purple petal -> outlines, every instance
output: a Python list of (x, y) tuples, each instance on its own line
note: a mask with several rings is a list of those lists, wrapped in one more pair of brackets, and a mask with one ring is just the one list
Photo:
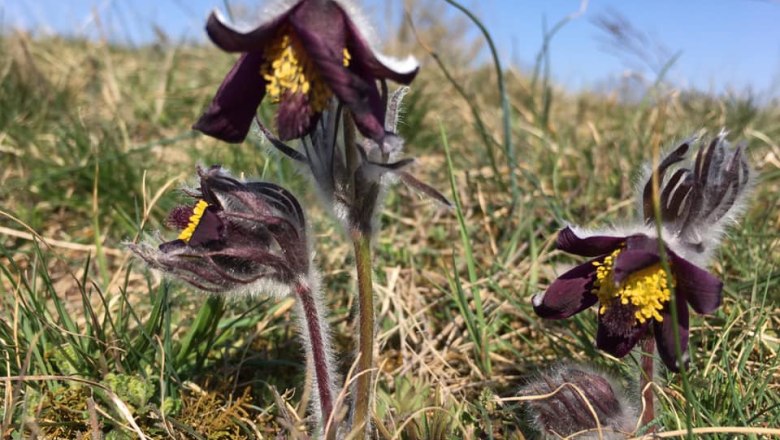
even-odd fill
[(201, 255), (212, 258), (218, 264), (223, 266), (228, 270), (234, 269), (241, 266), (244, 272), (258, 271), (265, 272), (270, 268), (279, 275), (288, 278), (295, 273), (298, 268), (290, 265), (290, 259), (286, 256), (271, 252), (266, 248), (255, 246), (243, 246), (239, 243), (233, 243), (233, 245), (218, 251), (210, 252), (205, 252)]
[(191, 246), (207, 245), (208, 244), (222, 239), (224, 230), (224, 225), (217, 213), (219, 209), (213, 206), (209, 206), (204, 211), (188, 243)]
[[(674, 372), (679, 371), (680, 364), (677, 360), (675, 349), (674, 324), (671, 314), (669, 302), (661, 313), (663, 320), (662, 322), (654, 322), (654, 329), (655, 337), (659, 354), (667, 367)], [(677, 323), (680, 339), (681, 352), (685, 360), (685, 355), (688, 346), (689, 326), (689, 315), (686, 304), (682, 301), (677, 301), (678, 319)]]
[[(690, 144), (696, 139), (690, 139), (685, 141), (679, 146), (665, 157), (654, 172), (658, 176), (657, 178), (660, 186), (664, 187), (669, 185), (669, 180), (664, 186), (664, 177), (668, 168), (672, 165), (683, 160), (688, 151)], [(653, 206), (653, 185), (653, 175), (652, 173), (644, 187), (643, 194), (643, 211), (645, 222), (651, 224), (654, 217)]]
[(177, 249), (183, 248), (187, 246), (186, 242), (180, 239), (177, 239), (172, 241), (161, 243), (158, 248), (163, 253), (167, 253)]
[(291, 219), (292, 222), (305, 232), (305, 221), (304, 212), (299, 202), (291, 192), (281, 186), (268, 182), (247, 182), (246, 187), (258, 198), (265, 200), (265, 202), (270, 204), (285, 217)]
[(625, 239), (625, 246), (626, 250), (638, 250), (658, 254), (659, 250), (659, 243), (657, 239), (649, 237), (643, 234), (636, 234), (630, 236)]
[(217, 12), (212, 12), (208, 18), (206, 26), (207, 33), (212, 41), (221, 49), (228, 52), (262, 52), (272, 41), (277, 35), (279, 26), (285, 21), (294, 8), (289, 9), (282, 14), (248, 32), (239, 32), (223, 21), (222, 17)]
[(385, 108), (376, 86), (373, 82), (373, 78), (361, 78), (350, 73), (349, 85), (332, 86), (335, 95), (351, 110), (353, 119), (358, 130), (362, 135), (375, 141), (380, 145), (384, 145), (383, 139), (386, 133), (384, 128)]
[(607, 326), (602, 321), (603, 315), (600, 314), (597, 332), (597, 348), (606, 352), (616, 357), (621, 358), (629, 353), (642, 337), (646, 336), (650, 321), (631, 328), (624, 334), (616, 334), (609, 331)]
[(723, 283), (715, 276), (693, 264), (672, 252), (669, 252), (672, 269), (676, 282), (676, 291), (679, 296), (684, 298), (696, 312), (702, 314), (711, 313), (719, 307), (722, 299), (722, 291)]
[(332, 50), (332, 55), (343, 62), (343, 50), (346, 46), (346, 26), (347, 16), (334, 0), (303, 0), (290, 12), (289, 21), (296, 33), (305, 30), (317, 35), (321, 38), (322, 42)]
[(279, 104), (276, 119), (278, 134), (279, 139), (283, 141), (302, 137), (310, 132), (319, 116), (315, 115), (306, 95), (299, 93), (285, 93)]
[(419, 70), (419, 66), (409, 69), (405, 71), (399, 70), (395, 70), (379, 59), (376, 54), (367, 43), (352, 20), (345, 13), (349, 44), (349, 50), (352, 56), (353, 63), (372, 77), (379, 79), (390, 79), (398, 83), (408, 85), (413, 81)]
[(251, 52), (242, 55), (225, 78), (208, 108), (198, 121), (194, 124), (193, 129), (198, 130), (208, 135), (227, 142), (236, 143), (242, 142), (248, 133), (252, 121), (256, 114), (256, 110), (265, 94), (265, 83), (260, 74), (260, 69), (264, 59), (261, 52)]
[(229, 203), (227, 197), (242, 189), (243, 184), (226, 173), (220, 165), (213, 165), (205, 169), (199, 166), (197, 168), (197, 172), (200, 179), (200, 184), (198, 189), (200, 193), (200, 198), (204, 200), (210, 205), (223, 209), (225, 209)]
[(326, 7), (309, 7), (307, 2), (290, 16), (290, 23), (323, 80), (343, 104), (349, 108), (358, 129), (363, 135), (377, 141), (385, 136), (384, 124), (385, 108), (379, 93), (374, 77), (367, 73), (358, 71), (359, 64), (348, 68), (343, 65), (343, 50), (347, 45), (346, 24), (347, 18), (342, 10), (333, 2), (328, 2)]
[(567, 226), (559, 232), (557, 239), (557, 248), (566, 252), (577, 255), (591, 257), (609, 254), (621, 245), (627, 239), (624, 237), (600, 236), (593, 236), (585, 238), (578, 237), (571, 228)]
[(615, 283), (619, 284), (627, 277), (633, 273), (658, 263), (660, 259), (658, 253), (644, 250), (633, 250), (627, 249), (620, 252), (613, 266), (614, 275), (613, 275)]
[(230, 193), (241, 189), (243, 185), (240, 181), (232, 177), (219, 165), (212, 165), (207, 168), (197, 167), (197, 172), (200, 179), (200, 191), (203, 199), (207, 201), (210, 205), (222, 206), (219, 198), (217, 192)]
[(533, 300), (534, 311), (538, 316), (548, 319), (562, 319), (567, 318), (597, 303), (598, 297), (591, 292), (596, 271), (593, 261), (589, 261), (574, 268), (561, 275), (552, 283), (544, 294), (535, 296)]

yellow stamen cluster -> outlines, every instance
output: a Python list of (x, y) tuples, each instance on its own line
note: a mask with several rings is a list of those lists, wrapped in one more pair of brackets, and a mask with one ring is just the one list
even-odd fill
[(622, 305), (630, 304), (636, 308), (635, 316), (639, 323), (644, 323), (651, 318), (660, 322), (664, 319), (659, 312), (670, 299), (671, 295), (665, 271), (657, 264), (635, 272), (631, 274), (619, 284), (615, 285), (613, 266), (618, 256), (623, 249), (618, 249), (604, 259), (603, 263), (599, 262), (592, 263), (597, 267), (596, 279), (592, 293), (598, 296), (600, 305), (599, 313), (604, 314), (614, 298), (619, 298)]
[(182, 230), (177, 239), (183, 240), (185, 242), (189, 242), (203, 215), (207, 207), (209, 206), (207, 202), (203, 200), (199, 200), (193, 209), (193, 212), (189, 219), (189, 222), (186, 228)]
[(347, 49), (346, 46), (343, 50), (343, 63), (344, 67), (348, 67), (350, 63), (351, 59), (351, 55)]
[[(327, 84), (322, 80), (313, 63), (306, 54), (305, 48), (299, 40), (291, 33), (283, 33), (270, 47), (266, 52), (266, 62), (262, 65), (260, 73), (266, 81), (266, 93), (273, 102), (278, 103), (286, 93), (294, 94), (299, 93), (306, 95), (313, 112), (318, 113), (325, 109), (332, 93)], [(345, 47), (343, 53), (343, 64), (346, 68), (350, 63), (351, 55)]]

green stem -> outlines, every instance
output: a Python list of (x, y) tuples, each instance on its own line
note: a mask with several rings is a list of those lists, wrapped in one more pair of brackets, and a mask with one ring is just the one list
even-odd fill
[[(640, 391), (645, 402), (645, 410), (642, 417), (641, 426), (645, 427), (654, 421), (654, 395), (652, 386), (647, 386), (653, 381), (654, 371), (654, 361), (655, 341), (652, 335), (648, 333), (642, 342), (641, 366), (640, 379)], [(655, 430), (651, 428), (646, 433), (651, 433)]]
[[(671, 292), (669, 305), (673, 324), (672, 328), (673, 332), (675, 355), (675, 359), (677, 360), (685, 398), (685, 404), (684, 408), (687, 434), (687, 439), (693, 439), (692, 422), (692, 401), (693, 397), (687, 375), (686, 367), (683, 361), (683, 352), (680, 338), (679, 319), (677, 305), (677, 300), (674, 283), (674, 279), (669, 262), (668, 257), (663, 239), (663, 232), (661, 211), (660, 204), (660, 181), (658, 173), (654, 172), (652, 176), (653, 190), (653, 209), (655, 221), (655, 227), (658, 239), (658, 248), (661, 266), (666, 274), (667, 282), (670, 287)], [(657, 169), (659, 159), (660, 155), (658, 151), (658, 143), (654, 143), (653, 169)]]
[(354, 398), (353, 433), (356, 427), (363, 434), (355, 437), (361, 439), (366, 438), (369, 430), (369, 415), (371, 400), (374, 336), (374, 313), (372, 277), (372, 261), (370, 235), (353, 231), (353, 242), (355, 251), (358, 288), (359, 323), (358, 362), (355, 374), (357, 375)]
[(514, 148), (511, 137), (511, 116), (508, 95), (505, 85), (503, 71), (496, 47), (490, 34), (486, 26), (468, 9), (456, 1), (452, 0), (444, 0), (448, 3), (465, 14), (479, 29), (483, 35), (489, 47), (497, 77), (499, 92), (501, 100), (503, 136), (504, 151), (506, 155), (509, 166), (510, 187), (512, 194), (512, 210), (518, 202), (519, 196), (519, 190), (515, 170), (516, 162)]

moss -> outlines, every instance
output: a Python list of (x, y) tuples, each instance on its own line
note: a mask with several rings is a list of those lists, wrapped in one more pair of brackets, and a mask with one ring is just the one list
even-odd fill
[(113, 392), (136, 413), (145, 408), (150, 399), (154, 394), (155, 386), (143, 378), (138, 375), (133, 375), (110, 373), (106, 375), (101, 383)]

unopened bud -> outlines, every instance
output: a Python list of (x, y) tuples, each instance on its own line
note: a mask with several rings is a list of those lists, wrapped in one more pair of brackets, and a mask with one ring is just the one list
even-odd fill
[(564, 365), (541, 374), (528, 383), (521, 392), (521, 396), (535, 399), (527, 401), (529, 411), (532, 415), (535, 426), (546, 438), (557, 438), (570, 436), (576, 434), (575, 438), (588, 438), (621, 439), (634, 430), (637, 418), (634, 409), (630, 407), (609, 380), (602, 375), (578, 366)]

